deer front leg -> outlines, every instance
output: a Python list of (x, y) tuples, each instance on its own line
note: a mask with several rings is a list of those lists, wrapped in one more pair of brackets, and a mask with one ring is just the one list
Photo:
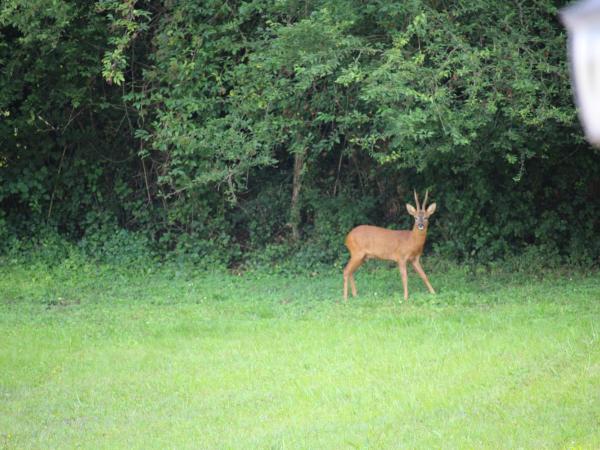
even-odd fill
[(406, 261), (399, 261), (398, 264), (402, 280), (404, 292), (404, 299), (407, 300), (408, 298), (408, 288), (407, 283), (408, 279), (407, 272)]
[(435, 291), (431, 285), (420, 263), (419, 259), (415, 259), (412, 263), (413, 267), (422, 279), (428, 289), (430, 293), (435, 294)]

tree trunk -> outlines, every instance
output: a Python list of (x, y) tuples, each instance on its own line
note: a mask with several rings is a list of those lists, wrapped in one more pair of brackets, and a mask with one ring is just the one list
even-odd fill
[(294, 162), (293, 181), (291, 202), (290, 209), (290, 224), (292, 232), (292, 238), (296, 243), (299, 239), (300, 211), (300, 206), (299, 201), (302, 183), (302, 178), (306, 153), (306, 149), (302, 150), (304, 151), (294, 154)]

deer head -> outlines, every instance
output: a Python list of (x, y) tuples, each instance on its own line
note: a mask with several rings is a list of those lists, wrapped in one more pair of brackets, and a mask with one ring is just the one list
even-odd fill
[(428, 196), (428, 189), (426, 192), (422, 208), (419, 203), (418, 196), (415, 189), (414, 193), (416, 208), (411, 205), (407, 203), (406, 206), (408, 213), (415, 218), (415, 225), (417, 229), (421, 231), (427, 228), (428, 220), (431, 215), (435, 212), (436, 208), (436, 203), (432, 203), (429, 207), (426, 207), (427, 200)]

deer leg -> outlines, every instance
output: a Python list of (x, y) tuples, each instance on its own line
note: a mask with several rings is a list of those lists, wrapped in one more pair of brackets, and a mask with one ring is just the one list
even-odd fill
[(430, 293), (435, 294), (435, 292), (428, 279), (420, 263), (419, 259), (415, 259), (412, 263), (413, 267), (422, 279), (428, 289)]
[(408, 279), (406, 263), (406, 261), (399, 261), (398, 264), (402, 280), (404, 292), (404, 299), (407, 300), (408, 298), (408, 284), (407, 286)]
[(357, 292), (353, 274), (363, 262), (363, 258), (360, 258), (352, 256), (345, 268), (343, 273), (344, 281), (344, 287), (343, 292), (344, 296), (344, 300), (347, 301), (348, 293), (348, 280), (350, 280), (352, 291), (354, 298), (357, 294)]
[(357, 290), (354, 277), (354, 273), (353, 272), (350, 276), (350, 281), (352, 292), (353, 297), (356, 297), (357, 295)]

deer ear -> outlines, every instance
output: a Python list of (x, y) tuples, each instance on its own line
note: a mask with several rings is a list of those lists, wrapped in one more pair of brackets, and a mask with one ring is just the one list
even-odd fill
[(407, 203), (406, 206), (406, 208), (409, 214), (413, 216), (416, 216), (417, 214), (417, 212), (415, 208), (411, 205)]
[(427, 218), (428, 217), (430, 216), (435, 212), (436, 208), (436, 203), (431, 203), (433, 204), (429, 205), (426, 211)]

